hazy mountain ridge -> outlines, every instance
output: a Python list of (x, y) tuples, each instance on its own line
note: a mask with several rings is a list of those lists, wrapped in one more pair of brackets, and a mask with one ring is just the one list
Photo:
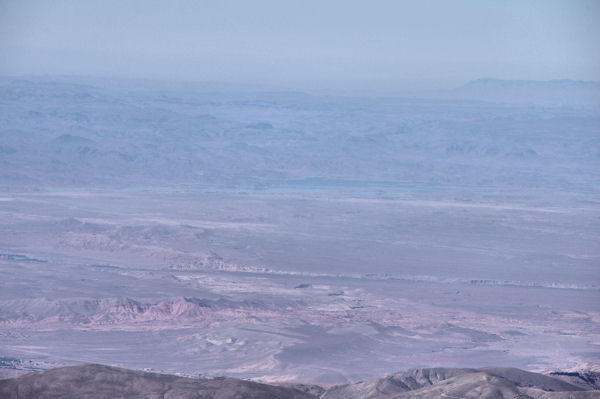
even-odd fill
[(486, 78), (471, 81), (455, 89), (451, 94), (456, 98), (509, 103), (546, 105), (587, 106), (592, 106), (596, 107), (600, 105), (600, 82), (591, 81), (561, 80), (540, 81), (530, 80), (506, 80)]
[[(564, 138), (553, 120), (573, 117), (572, 110), (559, 108), (526, 110), (513, 106), (503, 106), (500, 114), (495, 106), (456, 101), (473, 93), (485, 100), (489, 96), (519, 101), (528, 97), (521, 94), (504, 94), (524, 85), (485, 80), (466, 85), (450, 95), (453, 101), (438, 99), (369, 99), (320, 97), (288, 92), (276, 93), (205, 90), (201, 84), (197, 89), (163, 90), (159, 84), (142, 85), (124, 81), (122, 87), (94, 81), (87, 84), (49, 79), (32, 81), (0, 79), (0, 139), (0, 177), (4, 185), (12, 187), (126, 187), (200, 185), (263, 187), (287, 185), (290, 180), (301, 181), (316, 177), (352, 186), (348, 180), (368, 180), (386, 184), (393, 182), (420, 182), (425, 185), (477, 185), (493, 183), (514, 187), (572, 185), (588, 178), (590, 163), (598, 161), (597, 137), (573, 130), (574, 141)], [(585, 109), (578, 123), (594, 124), (598, 117), (593, 110)], [(526, 89), (536, 93), (546, 86), (525, 84)], [(577, 174), (570, 170), (572, 162), (577, 165)], [(557, 145), (563, 145), (561, 152), (554, 151)]]
[(53, 369), (29, 374), (17, 378), (0, 380), (0, 395), (7, 399), (23, 397), (45, 399), (68, 397), (85, 397), (89, 399), (119, 397), (126, 399), (143, 398), (193, 398), (216, 399), (224, 398), (337, 399), (370, 399), (449, 398), (514, 399), (583, 399), (600, 397), (600, 391), (592, 390), (592, 386), (578, 387), (552, 377), (512, 368), (491, 367), (478, 369), (453, 369), (449, 368), (415, 369), (371, 381), (328, 388), (312, 385), (276, 386), (229, 378), (195, 379), (130, 370), (93, 364)]

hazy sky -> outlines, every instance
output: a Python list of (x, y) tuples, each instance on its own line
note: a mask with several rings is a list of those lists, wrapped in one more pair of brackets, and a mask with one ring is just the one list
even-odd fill
[(72, 74), (211, 81), (256, 82), (298, 87), (421, 88), (451, 87), (472, 79), (487, 77), (541, 80), (563, 78), (600, 81), (600, 1), (572, 0), (423, 1), (349, 0), (238, 0), (157, 1), (103, 0), (0, 0), (0, 75), (37, 74)]

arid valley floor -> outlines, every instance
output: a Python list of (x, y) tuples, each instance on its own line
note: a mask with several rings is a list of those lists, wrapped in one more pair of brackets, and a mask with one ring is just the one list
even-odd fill
[(94, 363), (195, 377), (235, 377), (270, 383), (342, 384), (373, 379), (411, 368), (504, 366), (537, 371), (594, 366), (600, 357), (600, 299), (599, 114), (596, 107), (577, 105), (493, 103), (458, 97), (433, 100), (328, 98), (288, 92), (276, 93), (237, 88), (147, 86), (138, 82), (112, 86), (106, 82), (7, 80), (0, 85), (0, 370), (6, 378), (34, 370), (86, 363)]

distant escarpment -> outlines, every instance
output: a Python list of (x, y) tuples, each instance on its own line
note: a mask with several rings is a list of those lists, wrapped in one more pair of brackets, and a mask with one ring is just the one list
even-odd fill
[(90, 399), (111, 398), (133, 399), (138, 398), (159, 398), (182, 399), (192, 398), (215, 399), (235, 398), (246, 399), (258, 398), (305, 399), (386, 399), (428, 398), (547, 399), (557, 399), (600, 398), (600, 391), (596, 390), (597, 372), (587, 371), (587, 382), (574, 385), (555, 377), (512, 368), (492, 367), (476, 369), (465, 368), (461, 369), (449, 368), (415, 369), (371, 381), (332, 387), (328, 389), (313, 385), (278, 386), (231, 378), (197, 379), (129, 370), (101, 365), (90, 364), (55, 369), (32, 373), (17, 378), (0, 380), (0, 397), (8, 399), (27, 398), (52, 399), (57, 398), (86, 398)]
[[(0, 301), (0, 306), (3, 310), (0, 316), (0, 326), (27, 328), (36, 328), (59, 325), (64, 327), (104, 329), (135, 325), (142, 329), (145, 325), (153, 327), (166, 323), (170, 325), (177, 322), (192, 322), (202, 326), (224, 320), (246, 320), (249, 316), (249, 312), (268, 312), (272, 305), (256, 300), (235, 301), (223, 298), (209, 299), (178, 297), (155, 301), (140, 301), (129, 298), (115, 298), (93, 299), (76, 298), (60, 300), (54, 300), (43, 298)], [(288, 302), (284, 306), (292, 307), (298, 304)]]

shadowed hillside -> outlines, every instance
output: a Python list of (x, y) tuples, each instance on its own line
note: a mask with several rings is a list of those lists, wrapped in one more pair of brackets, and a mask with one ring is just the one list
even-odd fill
[(293, 389), (228, 378), (206, 379), (193, 379), (167, 375), (135, 371), (100, 365), (91, 364), (78, 366), (59, 368), (30, 374), (14, 379), (0, 381), (0, 397), (5, 399), (28, 398), (50, 399), (59, 398), (86, 398), (90, 399), (119, 398), (127, 399), (140, 398), (151, 399), (156, 398), (185, 399), (223, 399), (228, 398), (251, 399), (273, 399), (277, 398), (306, 399), (315, 398), (310, 395)]

